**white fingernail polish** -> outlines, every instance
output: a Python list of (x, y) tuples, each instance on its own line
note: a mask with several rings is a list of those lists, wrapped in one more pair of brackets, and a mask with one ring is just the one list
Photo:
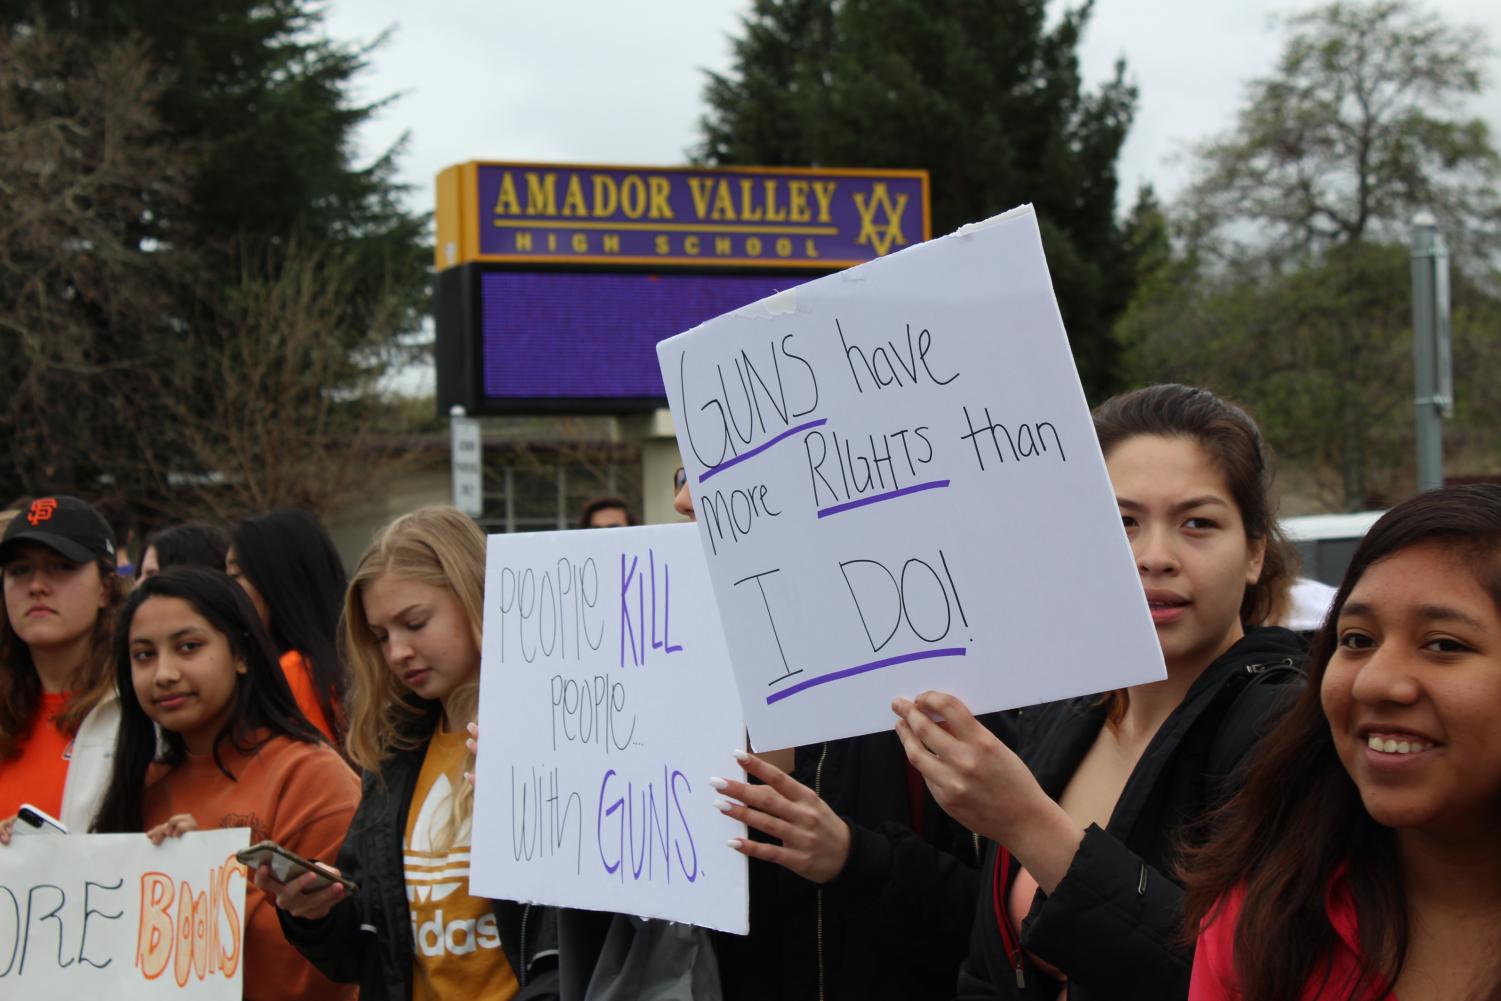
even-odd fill
[(720, 812), (729, 813), (732, 808), (732, 804), (725, 800), (720, 799), (716, 799), (713, 804)]
[(741, 848), (743, 843), (741, 839), (737, 838), (732, 838), (727, 841), (727, 845), (733, 849), (737, 849)]
[(718, 777), (711, 777), (708, 781), (711, 788), (720, 791), (727, 789), (729, 783), (724, 778)]
[(737, 762), (744, 762), (748, 760), (749, 756), (744, 750), (737, 749), (732, 752), (734, 757)]

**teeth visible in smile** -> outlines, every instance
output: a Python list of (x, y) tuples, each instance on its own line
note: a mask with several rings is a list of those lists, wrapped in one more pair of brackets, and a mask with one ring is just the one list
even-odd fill
[(1389, 754), (1407, 754), (1420, 753), (1429, 749), (1433, 746), (1430, 742), (1404, 740), (1372, 734), (1368, 739), (1368, 745), (1372, 750)]

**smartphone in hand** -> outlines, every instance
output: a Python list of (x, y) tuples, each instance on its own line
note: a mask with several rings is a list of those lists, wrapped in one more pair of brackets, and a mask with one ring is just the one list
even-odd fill
[(69, 834), (68, 828), (60, 821), (31, 804), (22, 804), (18, 810), (12, 834)]
[(344, 876), (332, 873), (328, 868), (306, 859), (282, 847), (272, 840), (259, 842), (237, 852), (235, 858), (253, 872), (263, 865), (269, 865), (273, 876), (280, 882), (285, 883), (306, 872), (313, 872), (320, 878), (313, 887), (321, 888), (335, 882), (340, 883), (350, 895), (358, 891), (356, 884)]

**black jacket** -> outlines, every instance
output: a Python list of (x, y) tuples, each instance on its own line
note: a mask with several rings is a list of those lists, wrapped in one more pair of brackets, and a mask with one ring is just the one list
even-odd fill
[[(1001, 921), (1010, 929), (1003, 890), (1017, 870), (1013, 859), (1003, 882), (996, 880), (997, 848), (989, 846), (967, 956), (959, 972), (958, 995), (964, 1001), (999, 998), (1056, 1000), (1061, 987), (1025, 960), (1025, 953), (1036, 956), (1069, 975), (1069, 1001), (1171, 1001), (1186, 998), (1193, 953), (1182, 945), (1182, 889), (1172, 876), (1186, 826), (1226, 799), (1242, 781), (1247, 752), (1302, 686), (1303, 645), (1296, 635), (1280, 628), (1254, 629), (1206, 669), (1154, 737), (1128, 779), (1105, 830), (1091, 824), (1067, 872), (1050, 897), (1039, 892), (1020, 930), (1020, 953), (1008, 948)], [(1096, 697), (1047, 704), (1018, 714), (1020, 754), (1046, 792), (1057, 800), (1104, 725), (1105, 711)]]
[[(286, 939), (331, 979), (343, 983), (360, 983), (362, 1001), (405, 1001), (411, 997), (414, 946), (401, 856), (408, 811), (426, 750), (426, 745), (394, 755), (379, 774), (363, 773), (361, 799), (335, 865), (358, 884), (358, 893), (341, 902), (323, 919), (308, 921), (277, 911)], [(492, 902), (505, 955), (522, 985), (517, 999), (555, 999), (557, 995), (556, 913), (554, 909), (505, 901)], [(431, 713), (423, 725), (429, 735), (437, 721)]]
[[(793, 776), (816, 792), (851, 825), (851, 853), (842, 874), (821, 887), (778, 865), (750, 860), (750, 936), (720, 936), (720, 970), (726, 1001), (920, 1001), (951, 996), (955, 969), (962, 957), (978, 886), (981, 841), (941, 811), (919, 779), (909, 780), (907, 758), (896, 735), (890, 731), (798, 748)], [(1010, 743), (1009, 722), (994, 714), (983, 721)], [(912, 805), (919, 797), (922, 805), (915, 818)]]

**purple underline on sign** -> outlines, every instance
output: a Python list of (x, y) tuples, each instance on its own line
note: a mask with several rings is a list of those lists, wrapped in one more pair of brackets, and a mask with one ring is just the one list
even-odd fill
[(769, 705), (810, 688), (845, 678), (895, 665), (914, 661), (945, 657), (966, 656), (966, 649), (961, 647), (921, 651), (878, 660), (822, 675), (806, 680), (768, 696), (765, 701)]
[(816, 419), (788, 429), (760, 445), (729, 460), (725, 461), (701, 474), (699, 480), (700, 484), (720, 472), (755, 456), (783, 440), (798, 433), (826, 424), (828, 419)]
[(950, 480), (937, 480), (918, 484), (885, 493), (875, 495), (817, 510), (817, 517), (821, 518), (863, 506), (926, 490), (945, 488), (950, 484)]

